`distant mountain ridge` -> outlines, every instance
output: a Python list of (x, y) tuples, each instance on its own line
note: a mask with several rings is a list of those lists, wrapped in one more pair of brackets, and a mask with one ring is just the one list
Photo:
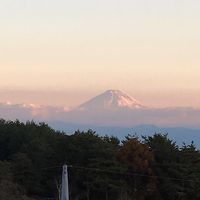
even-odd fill
[(114, 136), (122, 140), (129, 134), (131, 135), (135, 135), (139, 137), (144, 136), (148, 136), (152, 135), (156, 133), (168, 134), (169, 138), (175, 141), (178, 145), (182, 146), (183, 143), (189, 144), (193, 141), (197, 148), (200, 149), (200, 129), (196, 129), (180, 127), (160, 127), (153, 125), (142, 125), (130, 127), (116, 127), (118, 126), (112, 127), (96, 126), (94, 125), (72, 124), (59, 121), (50, 121), (49, 124), (52, 127), (57, 130), (63, 131), (67, 133), (68, 134), (72, 134), (77, 130), (84, 131), (88, 131), (86, 130), (91, 129), (101, 136), (105, 136), (106, 135), (110, 136)]

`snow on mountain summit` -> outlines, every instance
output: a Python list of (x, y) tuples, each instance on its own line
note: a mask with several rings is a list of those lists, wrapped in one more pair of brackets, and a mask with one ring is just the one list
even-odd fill
[(100, 109), (116, 109), (123, 108), (134, 109), (143, 108), (144, 106), (138, 101), (127, 94), (119, 90), (108, 90), (103, 93), (95, 97), (83, 104), (78, 107), (79, 110), (83, 110)]

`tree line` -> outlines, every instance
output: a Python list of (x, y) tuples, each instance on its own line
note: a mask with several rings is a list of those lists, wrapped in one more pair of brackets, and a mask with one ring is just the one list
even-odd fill
[(184, 144), (180, 147), (173, 141), (168, 138), (167, 134), (156, 133), (152, 136), (143, 136), (141, 139), (134, 135), (129, 135), (122, 141), (115, 137), (111, 136), (100, 136), (92, 130), (84, 131), (77, 131), (71, 135), (67, 135), (66, 133), (54, 130), (44, 123), (37, 123), (30, 121), (23, 123), (19, 121), (6, 121), (2, 119), (0, 121), (0, 199), (13, 200), (57, 200), (59, 196), (59, 192), (61, 180), (62, 165), (66, 162), (69, 167), (69, 187), (71, 200), (180, 200), (193, 200), (200, 199), (200, 153), (193, 142), (189, 145)]

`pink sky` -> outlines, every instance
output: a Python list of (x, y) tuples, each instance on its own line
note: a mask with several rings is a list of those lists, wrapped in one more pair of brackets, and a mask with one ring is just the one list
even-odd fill
[(24, 0), (14, 2), (10, 0), (2, 0), (0, 8), (0, 22), (1, 26), (0, 41), (0, 70), (1, 74), (0, 83), (0, 101), (27, 102), (73, 106), (78, 104), (108, 89), (118, 89), (123, 90), (148, 105), (161, 106), (172, 106), (183, 105), (199, 107), (200, 97), (199, 93), (200, 89), (200, 61), (199, 56), (200, 36), (200, 27), (198, 26), (200, 18), (200, 2), (196, 0), (192, 1), (178, 0), (154, 0), (150, 1), (146, 0), (136, 1), (132, 0), (121, 1), (107, 0), (97, 1), (87, 0), (83, 1), (79, 0), (75, 3), (62, 0), (58, 2), (54, 1)]

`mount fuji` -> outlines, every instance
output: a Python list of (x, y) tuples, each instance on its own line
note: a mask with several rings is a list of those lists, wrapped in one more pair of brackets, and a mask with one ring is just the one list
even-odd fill
[(84, 103), (77, 108), (75, 109), (78, 110), (82, 111), (97, 110), (109, 110), (128, 109), (135, 109), (144, 108), (145, 106), (143, 105), (137, 100), (133, 98), (127, 94), (119, 90), (108, 90), (103, 93), (93, 98), (85, 103)]

